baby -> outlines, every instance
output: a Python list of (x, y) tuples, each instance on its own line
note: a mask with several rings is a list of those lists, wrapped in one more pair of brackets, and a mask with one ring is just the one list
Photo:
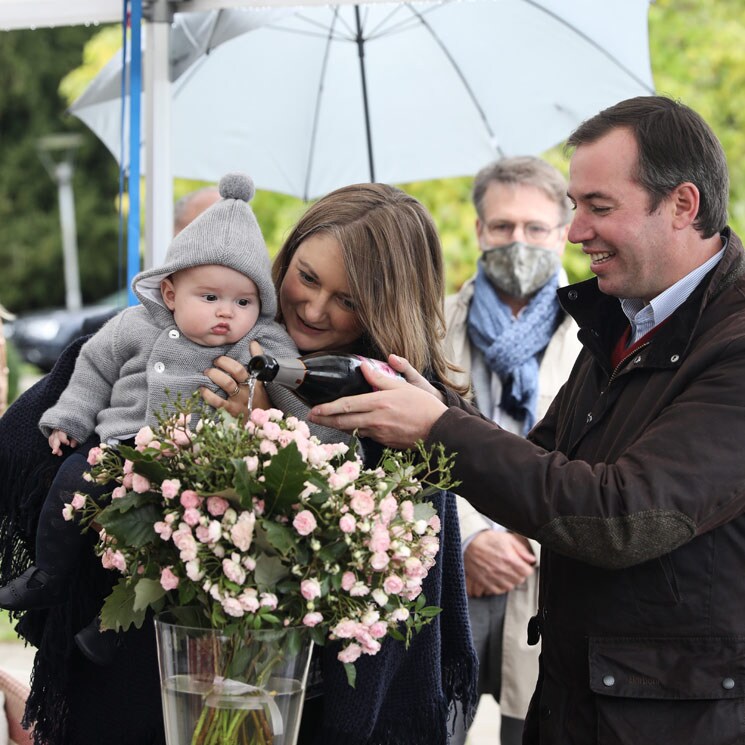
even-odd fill
[[(77, 490), (98, 498), (111, 489), (83, 481), (89, 449), (102, 442), (113, 443), (130, 440), (146, 424), (155, 424), (155, 414), (180, 393), (187, 397), (204, 385), (225, 396), (203, 373), (219, 355), (227, 355), (245, 364), (250, 358), (249, 341), (256, 340), (273, 355), (296, 358), (298, 351), (284, 328), (275, 321), (276, 301), (268, 253), (257, 221), (248, 203), (255, 191), (252, 180), (241, 174), (228, 174), (218, 184), (222, 199), (202, 213), (171, 241), (163, 266), (138, 273), (131, 285), (142, 304), (124, 310), (113, 318), (82, 347), (69, 383), (55, 405), (43, 413), (39, 425), (55, 455), (63, 455), (62, 446), (76, 448), (60, 467), (42, 507), (36, 538), (36, 564), (0, 590), (0, 609), (23, 610), (48, 607), (65, 601), (81, 550), (90, 548), (81, 538), (79, 526), (62, 518), (62, 507)], [(270, 391), (273, 404), (287, 413), (303, 416), (308, 409), (279, 386)], [(82, 651), (97, 662), (100, 651), (93, 648), (101, 635), (93, 625), (75, 636)]]

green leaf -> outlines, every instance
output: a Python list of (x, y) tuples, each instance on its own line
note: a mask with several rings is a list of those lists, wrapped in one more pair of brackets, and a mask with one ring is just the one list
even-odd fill
[(356, 676), (357, 672), (354, 664), (350, 663), (344, 663), (344, 666), (347, 678), (348, 684), (354, 689), (356, 685)]
[(152, 493), (139, 494), (130, 490), (125, 496), (110, 501), (102, 510), (96, 518), (100, 523), (102, 517), (118, 512), (123, 513), (133, 508), (152, 503), (153, 499)]
[(414, 519), (428, 521), (437, 513), (432, 504), (427, 502), (422, 502), (414, 505)]
[(266, 534), (266, 537), (272, 547), (281, 554), (286, 555), (295, 547), (295, 534), (293, 530), (287, 526), (270, 520), (262, 520), (261, 524)]
[(249, 472), (245, 462), (241, 459), (231, 459), (234, 469), (234, 476), (233, 483), (238, 496), (240, 505), (245, 509), (250, 509), (252, 506), (252, 497), (263, 494), (265, 490), (264, 484), (260, 482)]
[(136, 583), (134, 588), (135, 596), (133, 608), (135, 612), (145, 610), (159, 599), (164, 596), (166, 592), (158, 580), (144, 578), (140, 578)]
[(256, 583), (261, 587), (270, 588), (274, 588), (289, 572), (279, 557), (262, 555), (257, 560), (254, 576)]
[(122, 578), (118, 582), (104, 602), (101, 612), (101, 629), (126, 630), (132, 625), (141, 628), (146, 615), (145, 610), (135, 610), (135, 588), (130, 585), (126, 579)]
[(147, 459), (140, 455), (138, 460), (134, 461), (133, 471), (147, 478), (150, 482), (159, 487), (164, 479), (172, 478), (172, 474), (159, 461)]
[(268, 516), (276, 511), (284, 512), (288, 511), (290, 507), (298, 502), (298, 497), (304, 488), (304, 484), (308, 476), (306, 466), (295, 443), (291, 441), (287, 446), (281, 449), (276, 455), (272, 457), (270, 465), (264, 469), (265, 483), (267, 490), (266, 509)]
[(97, 520), (105, 530), (123, 544), (135, 548), (141, 548), (158, 537), (153, 528), (155, 523), (162, 519), (162, 512), (154, 505), (148, 504), (128, 511), (124, 513), (106, 510), (100, 513)]
[(336, 542), (323, 546), (318, 552), (318, 558), (325, 562), (333, 562), (337, 560), (346, 553), (349, 547), (344, 541), (336, 541)]

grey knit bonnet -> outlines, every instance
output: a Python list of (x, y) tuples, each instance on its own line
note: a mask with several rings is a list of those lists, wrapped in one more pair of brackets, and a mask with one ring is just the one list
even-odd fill
[(151, 307), (151, 302), (165, 308), (160, 289), (161, 281), (177, 271), (201, 265), (222, 265), (238, 271), (252, 280), (258, 288), (261, 304), (261, 317), (273, 319), (276, 313), (276, 294), (271, 278), (271, 265), (266, 245), (254, 214), (248, 203), (256, 192), (252, 178), (240, 173), (230, 173), (221, 178), (218, 188), (222, 199), (207, 209), (174, 237), (169, 246), (163, 265), (139, 273), (132, 279), (132, 289), (143, 304)]

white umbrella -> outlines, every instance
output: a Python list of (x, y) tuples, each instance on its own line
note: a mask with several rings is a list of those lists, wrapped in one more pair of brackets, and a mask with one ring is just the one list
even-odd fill
[[(172, 28), (171, 138), (172, 175), (213, 181), (229, 170), (244, 170), (252, 175), (258, 187), (311, 199), (343, 184), (373, 179), (392, 183), (471, 174), (498, 154), (537, 154), (564, 139), (578, 122), (620, 99), (653, 91), (647, 36), (648, 0), (469, 0), (457, 2), (382, 4), (302, 8), (294, 11), (222, 10), (222, 20), (179, 14)], [(101, 73), (71, 109), (101, 138), (120, 163), (119, 59)], [(210, 52), (179, 60), (177, 38), (193, 36), (196, 26), (218, 40)], [(225, 38), (214, 34), (215, 22), (228, 30)], [(130, 160), (125, 144), (124, 165)]]

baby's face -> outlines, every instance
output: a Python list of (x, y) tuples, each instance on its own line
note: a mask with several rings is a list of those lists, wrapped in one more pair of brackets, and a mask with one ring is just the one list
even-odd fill
[(260, 315), (260, 298), (258, 288), (252, 280), (235, 270), (219, 265), (204, 265), (177, 272), (161, 282), (161, 291), (165, 304), (173, 313), (175, 322), (182, 333), (193, 342), (205, 346), (218, 346), (236, 343), (252, 329)]

